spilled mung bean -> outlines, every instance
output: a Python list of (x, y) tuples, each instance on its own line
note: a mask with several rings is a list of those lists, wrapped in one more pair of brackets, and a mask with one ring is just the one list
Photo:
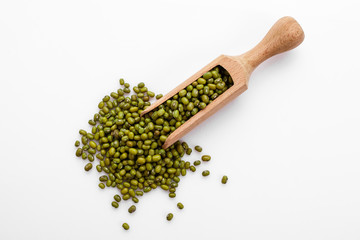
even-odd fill
[(166, 218), (169, 222), (170, 221), (173, 219), (173, 215), (174, 214), (171, 213), (167, 214)]
[(226, 184), (228, 180), (228, 177), (225, 175), (224, 175), (221, 180), (222, 184)]
[[(98, 105), (99, 110), (88, 122), (91, 128), (89, 132), (82, 129), (79, 131), (81, 138), (75, 142), (76, 150), (75, 156), (91, 161), (84, 166), (86, 172), (92, 168), (92, 162), (97, 161), (96, 170), (102, 175), (99, 179), (99, 188), (111, 187), (117, 190), (119, 194), (114, 195), (114, 201), (110, 204), (117, 209), (120, 201), (132, 199), (134, 203), (140, 202), (138, 198), (158, 188), (167, 192), (170, 198), (176, 198), (176, 189), (182, 177), (186, 175), (188, 171), (195, 172), (197, 167), (201, 163), (198, 159), (192, 164), (188, 161), (183, 160), (185, 154), (189, 155), (193, 152), (186, 142), (179, 141), (165, 150), (161, 147), (171, 133), (200, 111), (233, 85), (231, 77), (224, 69), (218, 66), (211, 70), (166, 101), (151, 112), (141, 116), (141, 112), (151, 105), (150, 100), (154, 98), (158, 99), (163, 98), (162, 94), (156, 94), (148, 89), (142, 81), (132, 88), (123, 78), (119, 80), (120, 88), (103, 97)], [(208, 155), (204, 155), (201, 160), (208, 161), (212, 158)], [(137, 208), (133, 205), (129, 208), (129, 212), (134, 212)], [(201, 152), (202, 148), (196, 144), (195, 150)], [(178, 206), (181, 210), (184, 206), (178, 202)], [(202, 176), (207, 176), (209, 172), (204, 171)], [(135, 92), (130, 96), (131, 89)], [(79, 147), (82, 142), (83, 146)]]
[(122, 226), (125, 230), (129, 230), (130, 227), (127, 223), (123, 223)]

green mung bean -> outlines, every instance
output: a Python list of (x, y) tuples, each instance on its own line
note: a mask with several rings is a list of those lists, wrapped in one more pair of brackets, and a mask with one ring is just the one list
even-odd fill
[(87, 132), (86, 131), (81, 129), (80, 131), (79, 129), (79, 132), (81, 135), (86, 136)]
[(200, 165), (201, 163), (201, 161), (200, 160), (196, 160), (196, 162), (195, 160), (193, 164), (196, 166)]
[(226, 184), (228, 180), (228, 177), (225, 175), (224, 175), (221, 180), (222, 184)]
[(123, 194), (123, 200), (125, 200), (125, 201), (130, 199), (130, 195), (129, 194), (125, 194), (124, 196)]
[(195, 145), (195, 150), (198, 152), (202, 152), (202, 147), (197, 145), (196, 147)]
[(130, 227), (127, 223), (123, 223), (122, 226), (125, 230), (129, 230)]
[(82, 155), (83, 151), (81, 148), (78, 148), (76, 152), (76, 156), (79, 157)]
[(143, 196), (143, 191), (137, 191), (135, 192), (137, 196)]
[(118, 208), (119, 206), (118, 202), (114, 201), (113, 201), (111, 205), (115, 208)]
[(173, 219), (173, 215), (174, 214), (171, 213), (167, 214), (166, 218), (169, 222), (170, 221)]
[(201, 159), (203, 160), (201, 161), (210, 161), (211, 160), (211, 156), (209, 155), (203, 155)]
[(120, 195), (116, 194), (118, 195), (114, 195), (114, 199), (116, 202), (120, 202), (121, 200), (121, 199)]
[(186, 153), (188, 155), (190, 155), (192, 153), (192, 149), (191, 148), (187, 148)]
[(202, 172), (202, 176), (207, 176), (211, 173), (210, 172), (209, 170), (205, 170)]
[(178, 205), (177, 206), (179, 209), (183, 209), (184, 207), (184, 205), (180, 202), (176, 204)]
[(91, 162), (95, 161), (94, 160), (94, 158), (92, 154), (88, 154), (88, 160)]
[(134, 205), (132, 205), (128, 210), (129, 213), (132, 213), (136, 211), (136, 206)]
[(91, 163), (87, 163), (84, 168), (86, 172), (87, 171), (88, 171), (92, 169), (92, 164)]
[(147, 93), (149, 97), (154, 97), (155, 95), (155, 93), (150, 91), (147, 92)]

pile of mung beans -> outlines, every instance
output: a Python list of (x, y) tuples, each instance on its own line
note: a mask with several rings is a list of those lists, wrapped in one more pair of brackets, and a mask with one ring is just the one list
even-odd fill
[[(161, 147), (171, 133), (189, 119), (203, 109), (225, 91), (234, 84), (231, 77), (223, 67), (217, 66), (192, 83), (149, 113), (140, 116), (142, 111), (149, 106), (152, 98), (160, 99), (163, 95), (149, 91), (143, 82), (133, 87), (134, 94), (130, 95), (130, 85), (120, 78), (120, 89), (105, 96), (98, 105), (99, 110), (88, 123), (92, 126), (90, 131), (80, 130), (81, 141), (75, 141), (76, 151), (76, 156), (89, 161), (83, 169), (90, 172), (96, 157), (97, 161), (96, 170), (102, 174), (99, 178), (99, 186), (102, 190), (106, 187), (117, 188), (119, 193), (114, 196), (114, 200), (111, 204), (114, 208), (118, 208), (121, 201), (126, 201), (130, 199), (135, 203), (139, 202), (139, 197), (159, 187), (168, 193), (169, 198), (176, 198), (176, 191), (181, 177), (186, 175), (188, 171), (195, 172), (197, 166), (201, 164), (200, 160), (192, 162), (181, 160), (185, 154), (189, 155), (193, 152), (186, 142), (179, 141), (166, 149)], [(210, 155), (203, 155), (201, 159), (206, 162), (211, 160)], [(132, 205), (128, 210), (129, 214), (136, 211), (136, 206)], [(166, 218), (169, 222), (173, 218), (173, 214), (169, 213)], [(210, 171), (206, 170), (201, 173), (204, 177), (209, 175)], [(123, 227), (126, 231), (130, 228), (127, 223), (123, 223)], [(195, 146), (196, 152), (202, 152), (201, 146)], [(177, 203), (178, 209), (184, 209), (183, 203)], [(221, 181), (224, 185), (228, 180), (225, 175)]]

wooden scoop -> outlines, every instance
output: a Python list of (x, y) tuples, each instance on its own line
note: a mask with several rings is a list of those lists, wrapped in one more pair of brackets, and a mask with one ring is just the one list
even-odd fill
[(200, 77), (206, 72), (219, 65), (229, 72), (233, 80), (234, 84), (222, 94), (200, 111), (189, 119), (168, 136), (162, 147), (166, 149), (194, 128), (213, 114), (230, 101), (248, 89), (248, 82), (251, 74), (257, 66), (269, 58), (275, 55), (292, 49), (298, 46), (304, 39), (304, 33), (301, 27), (293, 17), (283, 17), (276, 22), (259, 44), (249, 51), (239, 56), (229, 56), (221, 55), (199, 71), (143, 111), (141, 116), (153, 110), (176, 94), (181, 90), (185, 88)]

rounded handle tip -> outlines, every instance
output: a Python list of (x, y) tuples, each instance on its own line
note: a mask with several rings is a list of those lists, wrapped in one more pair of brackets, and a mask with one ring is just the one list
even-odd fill
[(259, 44), (249, 51), (239, 56), (240, 60), (246, 65), (249, 72), (251, 72), (260, 64), (267, 59), (275, 55), (292, 49), (296, 47), (302, 43), (304, 39), (305, 35), (303, 30), (299, 23), (293, 18), (289, 16), (287, 16), (279, 19), (271, 28)]
[(289, 16), (287, 16), (278, 20), (274, 25), (272, 29), (270, 29), (269, 34), (271, 30), (275, 31), (274, 34), (278, 34), (280, 43), (279, 46), (280, 50), (279, 52), (275, 52), (274, 55), (283, 52), (290, 50), (296, 47), (302, 43), (304, 39), (305, 35), (303, 30), (299, 23), (293, 18)]

